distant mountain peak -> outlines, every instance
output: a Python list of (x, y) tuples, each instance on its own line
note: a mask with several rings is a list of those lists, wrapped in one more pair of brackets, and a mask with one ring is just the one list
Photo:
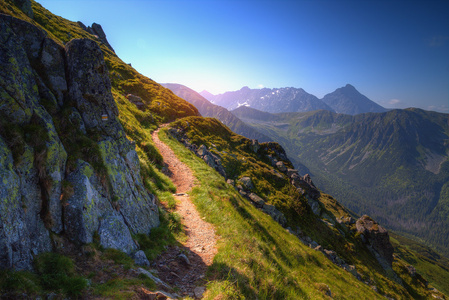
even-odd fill
[(206, 90), (204, 90), (198, 94), (200, 94), (200, 95), (209, 101), (211, 101), (213, 99), (214, 95), (214, 94), (211, 93)]
[(346, 84), (345, 86), (337, 89), (335, 91), (324, 96), (321, 100), (333, 109), (338, 113), (354, 115), (362, 113), (373, 112), (384, 112), (388, 110), (368, 98), (359, 92), (355, 87), (350, 84)]

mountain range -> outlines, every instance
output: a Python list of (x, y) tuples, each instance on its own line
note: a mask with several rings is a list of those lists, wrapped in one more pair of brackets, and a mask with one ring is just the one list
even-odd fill
[(448, 115), (416, 109), (394, 110), (382, 113), (366, 113), (353, 116), (321, 110), (314, 112), (271, 114), (246, 107), (241, 107), (231, 112), (242, 120), (284, 146), (289, 156), (303, 172), (310, 172), (317, 183), (324, 191), (333, 195), (346, 206), (356, 213), (366, 212), (394, 230), (414, 236), (423, 240), (448, 255), (449, 239), (449, 154), (448, 150), (449, 136)]
[(213, 104), (198, 93), (191, 89), (181, 84), (167, 83), (161, 85), (171, 90), (176, 95), (184, 99), (195, 106), (203, 117), (214, 117), (221, 121), (233, 131), (246, 137), (252, 139), (256, 139), (261, 142), (271, 141), (271, 139), (265, 135), (260, 133), (252, 127), (246, 124), (233, 114), (229, 112), (226, 108)]
[(201, 95), (212, 103), (223, 107), (229, 110), (233, 110), (242, 106), (250, 107), (255, 109), (272, 113), (289, 112), (302, 112), (318, 110), (326, 110), (334, 112), (352, 115), (368, 112), (384, 112), (388, 110), (369, 99), (356, 90), (352, 85), (348, 84), (345, 87), (339, 88), (333, 92), (326, 95), (320, 99), (313, 95), (308, 93), (301, 88), (295, 88), (291, 87), (285, 88), (276, 88), (270, 89), (266, 88), (260, 89), (252, 89), (245, 87), (237, 91), (227, 92), (222, 94), (214, 95), (206, 91), (200, 92)]

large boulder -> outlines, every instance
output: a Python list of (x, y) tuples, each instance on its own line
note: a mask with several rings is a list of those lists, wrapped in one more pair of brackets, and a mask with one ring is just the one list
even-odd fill
[(272, 205), (268, 204), (265, 203), (262, 208), (262, 211), (267, 214), (269, 215), (277, 222), (282, 226), (285, 227), (287, 223), (287, 221), (283, 213), (276, 209), (276, 207)]
[(133, 234), (142, 233), (149, 234), (150, 229), (159, 226), (159, 219), (158, 210), (155, 197), (147, 192), (140, 176), (140, 165), (138, 155), (134, 148), (135, 146), (126, 139), (115, 140), (108, 139), (103, 141), (99, 142), (100, 149), (105, 166), (108, 171), (108, 175), (111, 186), (111, 197), (116, 204), (127, 225)]
[(393, 260), (393, 255), (394, 251), (393, 247), (390, 242), (388, 231), (368, 216), (364, 215), (359, 219), (357, 220), (356, 225), (357, 230), (362, 236), (362, 238), (368, 246), (370, 246), (380, 257), (378, 258), (385, 260), (391, 267)]
[(242, 177), (238, 180), (238, 184), (239, 182), (245, 190), (250, 191), (253, 189), (254, 189), (254, 185), (250, 177), (246, 176)]
[(77, 164), (77, 169), (69, 174), (68, 181), (73, 185), (73, 193), (67, 201), (64, 212), (64, 223), (67, 236), (74, 242), (84, 244), (93, 242), (94, 235), (98, 232), (100, 244), (106, 248), (114, 248), (125, 252), (130, 253), (138, 248), (132, 238), (131, 233), (122, 216), (113, 206), (109, 200), (104, 196), (106, 193), (100, 181), (94, 173), (93, 168), (86, 162), (79, 160)]

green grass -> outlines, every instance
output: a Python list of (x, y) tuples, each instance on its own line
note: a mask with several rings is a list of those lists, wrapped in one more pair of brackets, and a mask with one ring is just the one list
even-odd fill
[(142, 287), (149, 290), (156, 290), (156, 285), (151, 279), (144, 275), (140, 275), (135, 278), (118, 278), (111, 279), (106, 282), (102, 284), (98, 284), (93, 286), (93, 294), (97, 296), (107, 297), (109, 299), (128, 299), (136, 296), (135, 292), (135, 288)]
[(141, 248), (145, 253), (148, 259), (151, 260), (155, 259), (159, 254), (165, 251), (167, 246), (172, 245), (177, 245), (181, 241), (185, 240), (185, 235), (182, 229), (182, 226), (180, 218), (178, 214), (174, 212), (170, 211), (166, 211), (162, 208), (159, 210), (160, 214), (160, 219), (161, 223), (159, 227), (152, 229), (149, 235), (141, 234), (136, 234), (134, 237), (138, 242)]
[[(253, 177), (256, 192), (283, 212), (292, 226), (298, 225), (310, 236), (328, 249), (333, 249), (349, 262), (355, 264), (365, 280), (370, 280), (372, 285), (376, 285), (381, 294), (375, 293), (370, 286), (355, 279), (352, 275), (333, 264), (320, 253), (305, 246), (269, 217), (253, 207), (201, 160), (162, 132), (160, 137), (170, 144), (180, 156), (194, 171), (199, 183), (190, 195), (202, 215), (217, 228), (219, 251), (207, 275), (209, 281), (206, 299), (241, 299), (246, 298), (270, 299), (327, 298), (328, 286), (334, 298), (376, 299), (386, 295), (401, 299), (425, 297), (431, 295), (421, 286), (421, 281), (415, 282), (404, 270), (405, 260), (395, 261), (395, 268), (406, 284), (404, 288), (391, 281), (384, 273), (371, 255), (362, 245), (359, 236), (340, 232), (340, 227), (331, 228), (312, 215), (303, 197), (299, 197), (287, 179), (274, 176), (268, 160), (251, 151), (249, 140), (234, 134), (216, 120), (194, 117), (198, 115), (196, 108), (153, 81), (143, 76), (122, 61), (96, 38), (84, 31), (75, 23), (54, 15), (32, 0), (35, 18), (31, 20), (13, 5), (11, 0), (0, 1), (0, 11), (28, 21), (47, 31), (49, 36), (62, 45), (74, 38), (89, 38), (98, 42), (103, 52), (110, 75), (113, 95), (119, 110), (119, 119), (125, 129), (128, 139), (135, 142), (141, 165), (141, 175), (146, 188), (156, 195), (166, 209), (161, 211), (161, 226), (152, 230), (150, 236), (140, 235), (135, 236), (148, 258), (153, 259), (169, 245), (184, 239), (179, 218), (174, 212), (175, 200), (171, 195), (176, 189), (169, 179), (159, 171), (162, 165), (162, 157), (155, 148), (150, 134), (162, 123), (188, 117), (177, 123), (190, 122), (189, 137), (196, 144), (203, 143), (212, 148), (212, 152), (222, 157), (228, 176), (235, 179), (245, 175)], [(24, 291), (32, 295), (44, 292), (51, 288), (61, 294), (76, 296), (81, 293), (85, 280), (75, 274), (72, 260), (56, 254), (43, 254), (35, 261), (39, 277), (32, 273), (2, 271), (0, 282), (1, 291)], [(64, 109), (60, 110), (50, 101), (42, 101), (43, 105), (52, 116), (59, 135), (69, 153), (69, 167), (77, 157), (89, 161), (100, 175), (105, 172), (100, 153), (96, 147), (99, 133), (91, 132), (85, 135), (72, 131), (64, 122), (69, 111)], [(155, 284), (144, 278), (120, 278), (116, 277), (102, 284), (94, 283), (92, 289), (96, 295), (108, 298), (126, 299), (135, 295), (134, 290), (138, 285), (153, 289)], [(25, 136), (20, 130), (11, 133), (8, 143), (20, 153), (25, 142), (39, 148), (45, 137), (34, 140), (33, 136), (42, 136), (38, 129), (30, 127), (29, 131), (38, 134)], [(100, 255), (128, 268), (133, 266), (132, 260), (121, 252), (106, 250)], [(322, 197), (323, 204), (330, 214), (344, 214), (345, 210), (329, 197)], [(140, 96), (144, 104), (144, 111), (139, 110), (124, 97), (130, 93)], [(65, 185), (64, 193), (70, 194), (71, 186)], [(318, 127), (325, 130), (321, 122)]]
[(73, 261), (69, 258), (57, 253), (49, 252), (47, 253), (43, 253), (37, 256), (34, 261), (35, 268), (39, 276), (41, 286), (46, 290), (53, 291), (58, 291), (70, 296), (79, 296), (87, 286), (87, 282), (85, 278), (76, 275)]
[(432, 249), (414, 241), (393, 233), (391, 233), (390, 238), (395, 249), (395, 253), (408, 265), (413, 265), (422, 276), (429, 281), (431, 285), (447, 295), (449, 295), (449, 260), (439, 255), (434, 251)]
[(15, 294), (25, 293), (29, 295), (37, 295), (42, 293), (43, 289), (39, 281), (39, 278), (37, 274), (31, 272), (25, 271), (0, 270), (0, 290), (2, 295), (10, 293)]

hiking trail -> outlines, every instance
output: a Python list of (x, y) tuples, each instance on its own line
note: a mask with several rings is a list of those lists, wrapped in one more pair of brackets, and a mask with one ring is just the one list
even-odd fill
[(176, 194), (173, 195), (176, 200), (176, 207), (175, 211), (179, 214), (187, 239), (186, 241), (182, 243), (182, 247), (173, 246), (159, 256), (155, 262), (159, 278), (170, 285), (179, 289), (179, 293), (183, 296), (189, 296), (197, 298), (201, 298), (204, 291), (204, 279), (207, 267), (211, 265), (214, 257), (217, 252), (216, 245), (217, 239), (213, 225), (207, 222), (202, 219), (187, 193), (195, 186), (195, 178), (190, 168), (178, 159), (172, 149), (160, 140), (158, 136), (159, 128), (151, 134), (156, 147), (162, 155), (166, 169), (166, 174), (172, 181), (176, 187)]

